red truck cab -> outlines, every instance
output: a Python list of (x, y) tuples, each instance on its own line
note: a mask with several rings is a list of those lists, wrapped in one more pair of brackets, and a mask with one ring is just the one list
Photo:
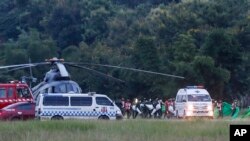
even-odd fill
[(9, 83), (0, 83), (0, 109), (1, 109), (11, 104), (19, 102), (29, 101), (33, 102), (33, 97), (31, 91), (29, 87), (26, 83), (22, 83), (18, 81), (12, 81)]

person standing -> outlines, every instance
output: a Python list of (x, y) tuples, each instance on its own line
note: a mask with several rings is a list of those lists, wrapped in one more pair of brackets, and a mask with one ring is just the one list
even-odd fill
[(125, 113), (125, 99), (123, 98), (121, 98), (121, 111), (124, 117)]
[(167, 98), (165, 102), (164, 105), (165, 103), (165, 108), (166, 110), (164, 114), (164, 118), (166, 118), (166, 115), (168, 118), (169, 107), (169, 103)]
[(129, 99), (127, 99), (125, 103), (125, 112), (127, 115), (127, 119), (129, 119), (131, 115), (131, 103)]
[(223, 106), (222, 104), (222, 100), (219, 100), (217, 104), (217, 106), (219, 113), (219, 118), (223, 118), (223, 114), (222, 107), (223, 109), (222, 105)]
[(237, 105), (237, 102), (238, 101), (234, 100), (231, 107), (232, 111), (232, 115), (230, 116), (233, 116), (235, 114)]

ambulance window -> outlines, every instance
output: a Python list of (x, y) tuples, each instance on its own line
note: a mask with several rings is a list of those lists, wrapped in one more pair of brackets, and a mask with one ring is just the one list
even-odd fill
[(113, 106), (113, 104), (108, 98), (104, 97), (96, 97), (96, 103), (99, 105), (112, 106)]
[(181, 102), (182, 100), (182, 95), (178, 95), (176, 100), (177, 102)]
[(45, 98), (44, 96), (43, 105), (46, 106), (68, 106), (69, 104), (69, 99), (68, 97), (56, 96), (46, 96)]
[(6, 98), (6, 89), (4, 88), (0, 88), (0, 98)]
[(8, 98), (13, 98), (13, 92), (14, 92), (13, 88), (9, 88), (8, 91)]
[(183, 95), (182, 98), (182, 102), (186, 101), (185, 102), (188, 100), (187, 99), (186, 95)]
[(71, 106), (91, 106), (92, 104), (92, 97), (73, 97), (69, 98), (71, 99)]

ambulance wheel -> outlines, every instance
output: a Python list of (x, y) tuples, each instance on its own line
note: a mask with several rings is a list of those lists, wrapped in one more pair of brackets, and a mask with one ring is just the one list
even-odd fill
[(50, 119), (53, 120), (63, 120), (63, 118), (64, 117), (60, 116), (56, 115), (58, 116), (54, 116)]
[(184, 109), (183, 115), (183, 119), (187, 119), (185, 110)]
[(105, 115), (101, 115), (103, 116), (99, 116), (98, 119), (101, 120), (109, 120), (109, 117)]
[(179, 119), (180, 118), (178, 113), (178, 109), (176, 112), (176, 118)]

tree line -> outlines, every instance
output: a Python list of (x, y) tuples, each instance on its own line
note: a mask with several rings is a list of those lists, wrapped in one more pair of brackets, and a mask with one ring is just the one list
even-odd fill
[[(27, 63), (30, 58), (34, 62), (40, 62), (52, 57), (61, 57), (68, 61), (106, 64), (123, 66), (182, 76), (186, 79), (179, 79), (116, 69), (112, 69), (90, 66), (92, 68), (125, 81), (125, 84), (97, 76), (83, 70), (68, 68), (73, 80), (79, 83), (84, 92), (93, 91), (106, 94), (114, 98), (125, 97), (173, 97), (179, 88), (189, 85), (204, 85), (211, 94), (212, 98), (229, 100), (243, 96), (249, 95), (250, 89), (250, 45), (250, 27), (249, 0), (90, 0), (0, 0), (0, 64), (5, 65)], [(18, 79), (22, 76), (29, 75), (29, 69), (7, 72), (1, 71), (0, 77), (1, 83), (9, 80)], [(41, 81), (49, 67), (33, 67), (33, 74)]]

